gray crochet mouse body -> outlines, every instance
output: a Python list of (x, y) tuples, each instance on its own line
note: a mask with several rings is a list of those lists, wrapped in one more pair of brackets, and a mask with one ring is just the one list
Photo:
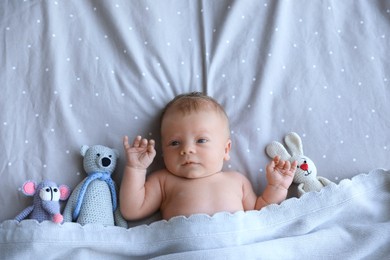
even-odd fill
[(127, 228), (127, 223), (122, 216), (119, 209), (117, 198), (116, 186), (111, 177), (112, 172), (115, 170), (118, 154), (116, 150), (100, 145), (97, 145), (89, 147), (84, 145), (81, 149), (81, 154), (84, 158), (83, 162), (84, 168), (88, 176), (80, 183), (76, 187), (73, 191), (68, 201), (63, 214), (65, 222), (76, 222), (82, 225), (90, 223), (97, 223), (109, 226), (115, 225)]

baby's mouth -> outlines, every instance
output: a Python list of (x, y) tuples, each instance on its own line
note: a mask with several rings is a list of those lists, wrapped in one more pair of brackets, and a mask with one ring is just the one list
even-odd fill
[(191, 161), (187, 161), (182, 164), (184, 166), (195, 165), (196, 163)]

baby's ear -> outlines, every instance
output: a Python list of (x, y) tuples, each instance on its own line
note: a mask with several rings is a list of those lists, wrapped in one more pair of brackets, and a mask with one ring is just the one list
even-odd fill
[(229, 139), (226, 144), (225, 147), (225, 153), (224, 160), (227, 161), (231, 158), (230, 157), (229, 153), (231, 149), (231, 139)]

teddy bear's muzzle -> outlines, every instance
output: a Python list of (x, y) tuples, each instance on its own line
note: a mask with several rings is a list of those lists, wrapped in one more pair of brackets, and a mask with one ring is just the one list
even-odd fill
[(107, 167), (110, 166), (111, 162), (111, 159), (107, 158), (109, 157), (106, 157), (102, 158), (102, 163), (103, 167)]

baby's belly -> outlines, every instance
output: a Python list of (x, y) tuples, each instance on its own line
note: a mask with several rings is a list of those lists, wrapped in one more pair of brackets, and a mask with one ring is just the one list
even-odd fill
[(162, 215), (164, 219), (169, 219), (173, 217), (182, 215), (187, 217), (194, 214), (201, 214), (199, 213), (207, 214), (211, 216), (218, 212), (231, 212), (231, 213), (243, 210), (243, 205), (241, 200), (237, 196), (231, 195), (225, 196), (216, 196), (210, 197), (199, 195), (195, 197), (188, 197), (179, 195), (169, 201), (167, 201), (162, 205), (161, 210)]

